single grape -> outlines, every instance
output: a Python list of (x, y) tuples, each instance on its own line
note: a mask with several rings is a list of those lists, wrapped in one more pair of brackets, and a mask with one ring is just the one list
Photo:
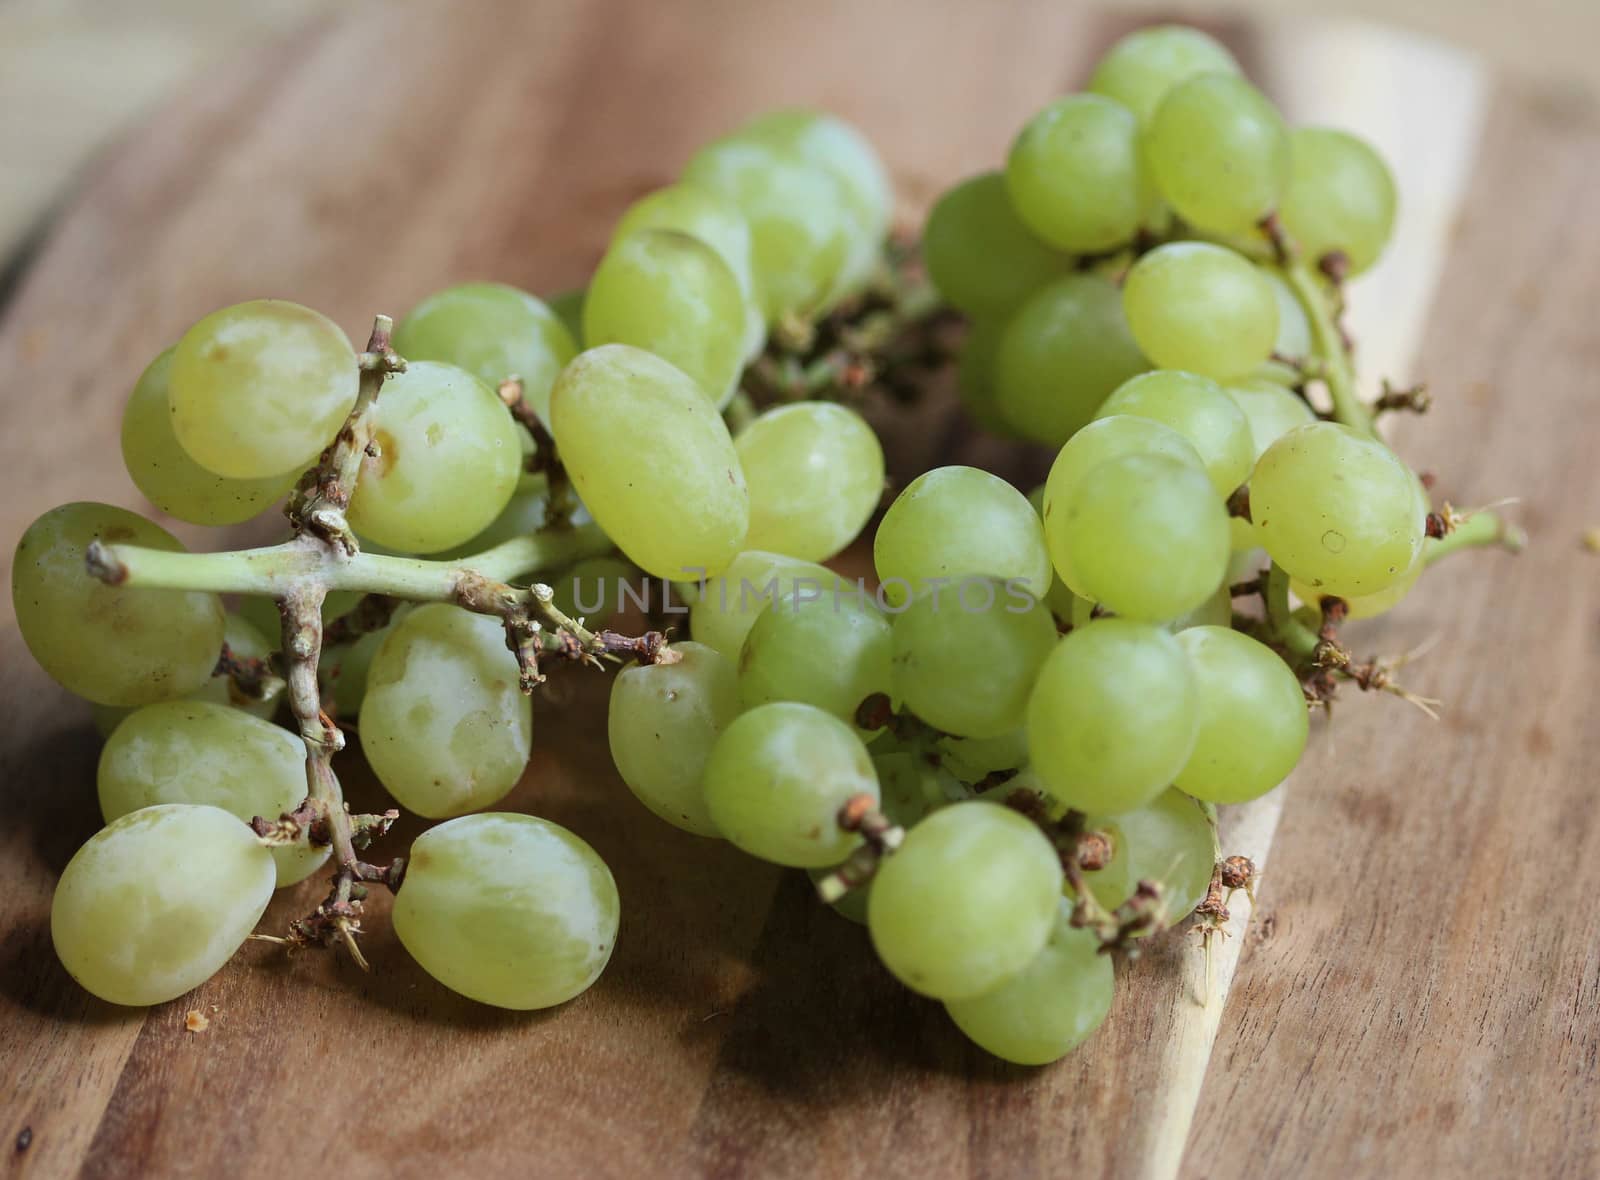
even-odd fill
[(1178, 215), (1200, 230), (1229, 235), (1257, 235), (1259, 223), (1277, 208), (1290, 178), (1290, 139), (1280, 114), (1260, 92), (1235, 73), (1207, 73), (1196, 75), (1170, 89), (1151, 118), (1143, 141), (1145, 157), (1163, 197)]
[[(1259, 272), (1271, 286), (1278, 309), (1278, 329), (1272, 352), (1273, 356), (1294, 362), (1304, 362), (1311, 355), (1313, 346), (1309, 321), (1300, 302), (1279, 271), (1273, 268), (1257, 267)], [(1302, 379), (1299, 370), (1276, 362), (1268, 362), (1262, 369), (1262, 374), (1270, 376), (1280, 384), (1297, 385)]]
[(1207, 377), (1167, 368), (1136, 376), (1115, 391), (1097, 412), (1097, 419), (1113, 415), (1129, 415), (1161, 422), (1182, 434), (1198, 452), (1214, 488), (1225, 498), (1244, 482), (1254, 462), (1249, 424), (1242, 410), (1221, 386)]
[[(1375, 617), (1392, 609), (1405, 599), (1415, 585), (1425, 567), (1425, 562), (1419, 557), (1406, 575), (1385, 589), (1374, 594), (1352, 597), (1330, 596), (1294, 579), (1290, 581), (1291, 591), (1308, 606), (1319, 607), (1323, 597), (1339, 597), (1345, 606), (1345, 618), (1351, 620)], [(1424, 541), (1424, 551), (1431, 542)]]
[(832, 402), (799, 402), (772, 409), (758, 416), (733, 440), (750, 492), (750, 523), (746, 546), (819, 562), (835, 555), (857, 537), (877, 506), (886, 483), (883, 451), (874, 431), (858, 413)]
[(1101, 954), (1099, 941), (1093, 933), (1070, 926), (1070, 906), (1063, 902), (1047, 942), (1023, 972), (991, 992), (973, 998), (946, 1002), (946, 1009), (961, 1031), (984, 1050), (1017, 1065), (1042, 1065), (1057, 1061), (1086, 1040), (1102, 1024), (1112, 1004), (1114, 976), (1111, 959)]
[(1280, 211), (1285, 230), (1308, 258), (1317, 262), (1335, 252), (1343, 254), (1352, 276), (1367, 270), (1381, 254), (1391, 234), (1398, 199), (1394, 180), (1385, 162), (1365, 140), (1340, 130), (1316, 127), (1295, 128), (1289, 135), (1291, 170)]
[(360, 714), (365, 699), (370, 667), (392, 628), (411, 608), (403, 604), (388, 626), (362, 635), (351, 643), (325, 649), (318, 671), (325, 700), (332, 697), (336, 717), (346, 721)]
[(871, 602), (841, 598), (836, 604), (830, 594), (802, 602), (785, 601), (760, 612), (747, 634), (738, 662), (739, 703), (746, 709), (774, 701), (794, 701), (812, 705), (853, 725), (857, 709), (868, 696), (890, 690), (890, 623)]
[(1421, 551), (1427, 506), (1415, 476), (1383, 443), (1335, 422), (1314, 422), (1286, 432), (1264, 452), (1251, 475), (1251, 510), (1257, 536), (1275, 563), (1317, 592), (1358, 598), (1385, 590), (1406, 577)]
[(1023, 766), (1028, 758), (1026, 727), (1019, 727), (994, 737), (976, 738), (943, 737), (938, 740), (937, 747), (941, 766), (962, 782), (975, 783), (995, 772), (1014, 770)]
[(966, 179), (944, 193), (930, 212), (922, 236), (922, 251), (931, 281), (949, 303), (972, 316), (1000, 320), (1042, 285), (1071, 270), (1072, 258), (1046, 245), (1022, 222), (1012, 204), (1002, 172), (988, 172)]
[(995, 360), (996, 403), (1002, 416), (1023, 436), (1057, 448), (1086, 424), (1108, 395), (1129, 378), (1151, 367), (1132, 335), (1117, 287), (1100, 274), (1083, 273), (1066, 276), (1036, 291), (1012, 316), (1003, 334)]
[(1201, 242), (1177, 242), (1164, 245), (1143, 256), (1130, 270), (1122, 294), (1123, 307), (1133, 336), (1157, 366), (1186, 370), (1222, 381), (1248, 374), (1269, 357), (1278, 331), (1277, 304), (1271, 285), (1260, 270), (1238, 254), (1222, 246)]
[[(1102, 817), (1084, 821), (1084, 831), (1101, 835), (1109, 842), (1111, 857), (1101, 869), (1083, 870), (1083, 877), (1093, 899), (1109, 911), (1114, 911), (1133, 894), (1138, 881), (1131, 875), (1131, 859), (1126, 836), (1117, 820)], [(1028, 767), (1015, 781), (1026, 783), (1049, 800), (1049, 796), (1038, 788), (1032, 768)], [(1064, 895), (1071, 901), (1077, 901), (1077, 891), (1069, 884), (1064, 887)]]
[(673, 643), (677, 663), (629, 666), (618, 674), (611, 689), (608, 724), (609, 747), (619, 775), (648, 810), (674, 826), (702, 837), (721, 835), (711, 817), (702, 788), (705, 767), (715, 741), (740, 712), (734, 663), (712, 648), (693, 642)]
[(205, 684), (216, 664), (224, 635), (224, 611), (215, 594), (109, 585), (89, 575), (85, 563), (86, 549), (96, 538), (108, 544), (131, 544), (169, 551), (182, 551), (184, 546), (159, 526), (123, 509), (90, 501), (60, 505), (32, 523), (19, 540), (12, 564), (12, 596), (19, 629), (31, 653), (47, 673), (65, 688), (99, 705), (134, 706), (181, 697)]
[(255, 300), (215, 311), (192, 326), (176, 345), (167, 379), (171, 428), (184, 451), (203, 468), (231, 479), (276, 478), (308, 466), (336, 434), (355, 402), (359, 378), (355, 353), (342, 330), (321, 313), (284, 300)]
[(514, 1010), (544, 1009), (568, 1001), (589, 988), (605, 968), (617, 939), (621, 901), (609, 868), (586, 842), (556, 823), (524, 814), (488, 813), (454, 819), (428, 830), (414, 842), (391, 917), (397, 937), (425, 972), (450, 989), (479, 1002)]
[(820, 564), (759, 550), (744, 550), (733, 559), (722, 575), (704, 580), (703, 593), (697, 593), (690, 609), (690, 630), (696, 639), (736, 660), (756, 619), (770, 605), (778, 604), (792, 610), (817, 595), (830, 604), (867, 600), (871, 594), (859, 583), (848, 582)]
[(1087, 472), (1046, 521), (1046, 535), (1058, 573), (1073, 592), (1129, 618), (1162, 623), (1196, 608), (1214, 593), (1225, 577), (1231, 545), (1229, 517), (1202, 469), (1158, 455), (1129, 455), (1103, 463)]
[(518, 476), (514, 489), (498, 515), (481, 531), (458, 545), (452, 546), (432, 555), (440, 559), (453, 559), (473, 556), (509, 540), (532, 535), (549, 523), (549, 485), (547, 477), (542, 473), (521, 472)]
[(858, 842), (859, 836), (838, 826), (838, 811), (852, 797), (865, 794), (878, 801), (879, 787), (868, 752), (848, 724), (813, 706), (795, 702), (773, 702), (749, 710), (730, 723), (713, 746), (704, 777), (704, 797), (716, 827), (735, 846), (765, 860), (793, 867), (822, 867), (840, 862)]
[(1148, 122), (1169, 90), (1175, 85), (1203, 72), (1237, 74), (1240, 68), (1230, 52), (1216, 40), (1197, 29), (1180, 25), (1157, 25), (1139, 29), (1118, 40), (1098, 62), (1086, 89), (1116, 100), (1134, 112), (1142, 124)]
[(1043, 240), (1058, 249), (1086, 253), (1104, 252), (1129, 242), (1137, 231), (1149, 199), (1140, 157), (1138, 119), (1125, 105), (1100, 95), (1085, 93), (1058, 98), (1032, 118), (1012, 142), (1005, 169), (1006, 188), (1018, 217)]
[(417, 361), (385, 383), (374, 441), (376, 453), (365, 455), (348, 512), (349, 522), (361, 537), (402, 553), (434, 553), (465, 542), (493, 523), (516, 489), (523, 459), (513, 420), (495, 392), (474, 375), (449, 363)]
[(563, 371), (552, 394), (553, 435), (576, 490), (593, 517), (631, 561), (653, 576), (686, 580), (701, 572), (719, 574), (742, 548), (749, 522), (749, 498), (734, 445), (723, 420), (698, 385), (669, 363), (641, 349), (615, 344), (587, 350)]
[(469, 371), (494, 390), (511, 376), (521, 380), (524, 399), (548, 428), (550, 392), (559, 372), (578, 352), (575, 336), (550, 306), (526, 292), (500, 283), (472, 282), (445, 288), (423, 299), (399, 324), (394, 334), (394, 349), (409, 361), (424, 360), (446, 362)]
[(1198, 721), (1197, 686), (1188, 658), (1174, 636), (1153, 625), (1122, 619), (1101, 619), (1074, 630), (1057, 644), (1041, 669), (1027, 710), (1031, 764), (1046, 791), (1063, 804), (1090, 813), (1119, 814), (1146, 805), (1169, 785), (1188, 760), (1195, 744)]
[(874, 562), (881, 585), (880, 600), (897, 607), (938, 584), (958, 584), (962, 579), (996, 578), (1038, 598), (1050, 588), (1050, 564), (1039, 519), (1023, 495), (999, 477), (973, 467), (949, 466), (931, 470), (914, 479), (894, 500), (879, 525), (874, 538)]
[[(223, 809), (246, 823), (257, 815), (273, 820), (297, 807), (306, 796), (305, 750), (301, 742), (286, 730), (236, 709), (202, 701), (180, 701), (148, 705), (132, 713), (117, 729), (102, 750), (98, 770), (98, 788), (101, 812), (108, 824), (141, 808), (170, 803), (204, 804)], [(329, 858), (329, 847), (297, 844), (271, 848), (279, 887), (301, 881)]]
[(1233, 615), (1230, 580), (1226, 577), (1211, 596), (1190, 611), (1163, 624), (1165, 629), (1175, 634), (1199, 626), (1231, 627)]
[[(1175, 789), (1168, 789), (1144, 806), (1118, 814), (1114, 823), (1123, 840), (1126, 879), (1132, 884), (1142, 880), (1159, 881), (1165, 888), (1163, 908), (1168, 925), (1181, 921), (1202, 901), (1209, 887), (1218, 854), (1214, 808)], [(1097, 830), (1111, 822), (1093, 815), (1085, 821), (1088, 830)]]
[(79, 984), (99, 998), (118, 1005), (147, 1006), (174, 999), (213, 976), (241, 946), (264, 911), (277, 881), (273, 858), (247, 825), (218, 807), (174, 803), (145, 808), (120, 817), (92, 837), (74, 855), (61, 874), (51, 906), (51, 935), (60, 962)]
[(1003, 319), (972, 322), (959, 354), (956, 386), (959, 399), (974, 423), (983, 431), (1008, 438), (1017, 437), (1016, 432), (1004, 418), (997, 403), (996, 370), (998, 352), (1006, 324)]
[(1274, 381), (1264, 378), (1257, 377), (1234, 380), (1224, 388), (1245, 415), (1250, 431), (1253, 452), (1252, 467), (1272, 443), (1293, 428), (1316, 420), (1316, 415), (1304, 398)]
[(1033, 822), (1000, 804), (972, 800), (940, 809), (910, 830), (899, 850), (884, 861), (874, 879), (869, 902), (869, 929), (875, 948), (887, 968), (912, 990), (948, 1002), (984, 995), (1018, 976), (1043, 948), (1053, 927), (1061, 896), (1062, 870), (1056, 850)]
[(1049, 518), (1065, 509), (1065, 504), (1082, 480), (1090, 471), (1111, 460), (1132, 455), (1143, 455), (1165, 457), (1204, 472), (1204, 464), (1194, 445), (1173, 427), (1151, 418), (1126, 414), (1114, 414), (1098, 418), (1076, 433), (1058, 453), (1050, 469), (1039, 512), (1046, 520), (1046, 537), (1050, 535)]
[(893, 696), (917, 717), (940, 731), (962, 737), (995, 738), (1017, 729), (1024, 722), (1029, 696), (1039, 669), (1058, 638), (1050, 610), (1026, 594), (1010, 594), (1004, 585), (987, 579), (969, 579), (957, 587), (920, 594), (893, 620), (892, 671)]
[(366, 695), (361, 706), (360, 744), (376, 776), (403, 807), (427, 818), (446, 818), (487, 807), (503, 798), (519, 780), (530, 754), (532, 721), (529, 701), (519, 690), (516, 660), (506, 647), (503, 626), (497, 618), (474, 614), (448, 604), (429, 604), (417, 608), (392, 627), (368, 668)]

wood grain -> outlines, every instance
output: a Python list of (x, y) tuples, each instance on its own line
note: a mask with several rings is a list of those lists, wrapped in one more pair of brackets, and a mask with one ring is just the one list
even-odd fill
[[(0, 780), (8, 821), (0, 835), (0, 1142), (29, 1125), (33, 1146), (3, 1158), (16, 1175), (281, 1175), (328, 1166), (363, 1175), (1064, 1176), (1591, 1175), (1600, 1170), (1594, 793), (1595, 562), (1576, 541), (1600, 516), (1588, 454), (1596, 438), (1593, 308), (1600, 247), (1583, 219), (1600, 171), (1600, 128), (1511, 92), (1498, 93), (1474, 167), (1482, 77), (1453, 55), (1364, 33), (1223, 27), (1293, 110), (1392, 129), (1412, 241), (1361, 290), (1377, 360), (1406, 369), (1441, 265), (1444, 277), (1423, 357), (1442, 404), (1401, 438), (1458, 504), (1518, 493), (1536, 543), (1522, 561), (1472, 557), (1363, 636), (1385, 651), (1444, 635), (1414, 678), (1453, 707), (1438, 727), (1391, 700), (1351, 702), (1283, 793), (1230, 819), (1230, 841), (1271, 858), (1259, 922), (1230, 944), (1212, 1005), (1196, 1004), (1198, 950), (1178, 935), (1122, 973), (1113, 1017), (1086, 1049), (1049, 1071), (1011, 1070), (968, 1048), (937, 1007), (908, 996), (877, 967), (861, 932), (815, 905), (802, 880), (664, 827), (634, 802), (609, 769), (600, 678), (567, 677), (539, 707), (535, 762), (509, 803), (574, 827), (614, 866), (625, 903), (614, 965), (591, 992), (555, 1014), (489, 1012), (453, 997), (412, 966), (375, 912), (367, 977), (339, 958), (252, 947), (192, 997), (142, 1015), (98, 1005), (66, 980), (48, 947), (48, 896), (55, 873), (95, 825), (92, 782), (98, 747), (83, 709), (46, 681), (0, 613)], [(885, 148), (911, 219), (942, 185), (994, 162), (1030, 110), (1072, 83), (1120, 25), (1046, 3), (692, 4), (622, 0), (518, 6), (478, 1), (319, 24), (212, 77), (101, 161), (24, 280), (0, 327), (0, 370), (11, 378), (0, 450), (0, 532), (11, 537), (44, 508), (73, 497), (140, 505), (114, 457), (121, 398), (144, 361), (206, 309), (251, 295), (278, 294), (322, 307), (352, 330), (448, 281), (487, 276), (550, 292), (579, 281), (625, 202), (668, 177), (694, 146), (754, 109), (804, 100), (854, 118)], [(967, 439), (950, 422), (947, 398), (900, 432), (901, 457), (982, 456), (1020, 476), (1040, 459)], [(308, 906), (308, 885), (274, 901), (269, 928)], [(356, 799), (379, 797), (357, 759), (342, 767)], [(206, 1033), (183, 1031), (189, 1007), (211, 1015)]]

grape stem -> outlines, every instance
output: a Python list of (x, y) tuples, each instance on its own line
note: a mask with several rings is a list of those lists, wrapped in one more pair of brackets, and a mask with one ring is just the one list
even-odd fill
[(1425, 566), (1430, 566), (1453, 553), (1469, 548), (1499, 546), (1513, 553), (1520, 552), (1527, 542), (1526, 534), (1518, 527), (1495, 513), (1480, 510), (1464, 517), (1442, 537), (1430, 539), (1425, 545), (1422, 557)]
[(1349, 350), (1310, 267), (1291, 253), (1284, 271), (1286, 281), (1306, 314), (1312, 333), (1313, 346), (1319, 373), (1332, 399), (1334, 419), (1368, 436), (1377, 437), (1371, 413), (1358, 396)]

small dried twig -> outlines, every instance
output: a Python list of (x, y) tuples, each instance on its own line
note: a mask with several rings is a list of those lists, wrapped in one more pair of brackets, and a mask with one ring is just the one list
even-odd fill
[(898, 849), (904, 838), (904, 829), (895, 824), (877, 809), (877, 801), (870, 794), (853, 795), (840, 809), (836, 820), (843, 831), (860, 833), (864, 841), (855, 848), (845, 862), (816, 882), (816, 891), (823, 902), (830, 904), (836, 902), (851, 890), (867, 883), (876, 873), (884, 858)]

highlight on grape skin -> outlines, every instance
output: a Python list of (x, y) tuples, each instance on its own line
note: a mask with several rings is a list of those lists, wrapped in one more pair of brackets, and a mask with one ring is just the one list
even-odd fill
[[(822, 110), (758, 114), (685, 156), (678, 174), (613, 210), (584, 287), (535, 294), (497, 281), (456, 282), (425, 296), (396, 324), (379, 314), (363, 349), (323, 313), (284, 299), (247, 300), (172, 329), (164, 350), (129, 372), (120, 447), (132, 484), (159, 512), (197, 526), (235, 525), (282, 506), (292, 538), (251, 551), (194, 552), (130, 509), (83, 501), (47, 511), (18, 540), (11, 585), (20, 632), (43, 671), (89, 703), (105, 740), (95, 783), (105, 824), (63, 870), (50, 917), (57, 956), (86, 991), (116, 1004), (164, 1004), (226, 969), (247, 938), (365, 958), (363, 936), (388, 919), (400, 941), (387, 964), (475, 1002), (521, 1012), (582, 1001), (649, 902), (622, 890), (597, 850), (628, 846), (540, 791), (529, 760), (601, 727), (564, 700), (572, 678), (610, 673), (604, 730), (616, 780), (583, 783), (642, 840), (669, 840), (681, 860), (732, 850), (807, 876), (821, 903), (866, 929), (857, 946), (986, 1052), (1021, 1065), (1047, 1065), (1091, 1039), (1112, 1008), (1114, 967), (1186, 922), (1207, 941), (1227, 924), (1229, 890), (1254, 891), (1252, 862), (1225, 846), (1217, 808), (1250, 803), (1286, 781), (1339, 691), (1369, 691), (1433, 709), (1350, 625), (1428, 594), (1431, 564), (1473, 546), (1516, 546), (1517, 531), (1492, 513), (1455, 511), (1382, 439), (1379, 414), (1426, 408), (1422, 396), (1358, 381), (1341, 311), (1394, 232), (1399, 195), (1379, 153), (1343, 129), (1288, 126), (1223, 45), (1196, 29), (1156, 25), (1108, 49), (1080, 94), (1048, 96), (992, 148), (1000, 170), (947, 179), (920, 228), (898, 223), (891, 171), (863, 131)], [(963, 439), (984, 434), (1004, 473), (939, 456), (912, 470), (896, 459), (956, 385)], [(372, 814), (347, 808), (334, 755), (353, 744), (388, 795)], [(260, 923), (274, 889), (321, 877), (283, 898), (299, 915)], [(437, 822), (402, 850), (391, 828), (403, 812)]]

